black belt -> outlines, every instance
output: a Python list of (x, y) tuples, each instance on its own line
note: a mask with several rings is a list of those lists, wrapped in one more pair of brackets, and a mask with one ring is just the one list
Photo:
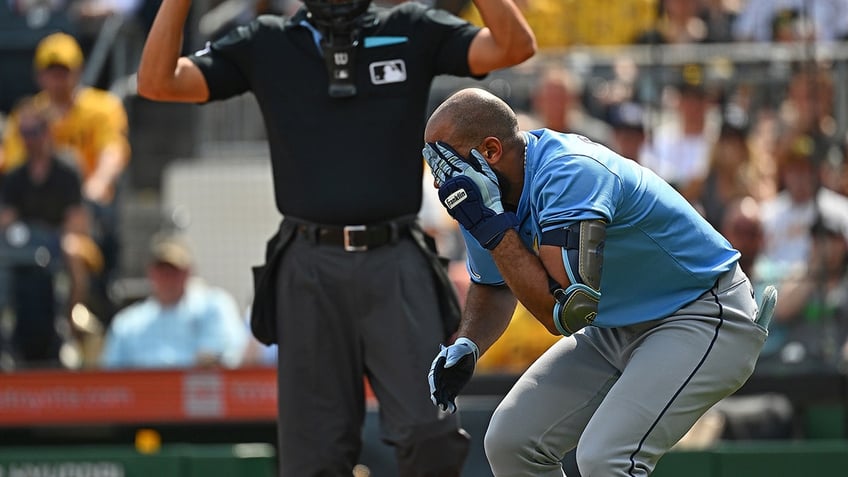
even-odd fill
[(384, 245), (395, 243), (401, 238), (409, 235), (411, 222), (388, 222), (379, 224), (334, 226), (298, 222), (296, 228), (298, 236), (317, 244), (339, 246), (349, 252), (363, 252)]

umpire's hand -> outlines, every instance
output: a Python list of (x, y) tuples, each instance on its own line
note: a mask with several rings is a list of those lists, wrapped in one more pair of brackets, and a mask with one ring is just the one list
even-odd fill
[(456, 411), (455, 399), (464, 386), (468, 383), (473, 374), (476, 362), (479, 356), (479, 350), (476, 344), (468, 338), (460, 337), (455, 343), (447, 347), (442, 346), (440, 351), (432, 363), (429, 375), (429, 380), (431, 400), (444, 411), (446, 410), (452, 413)]

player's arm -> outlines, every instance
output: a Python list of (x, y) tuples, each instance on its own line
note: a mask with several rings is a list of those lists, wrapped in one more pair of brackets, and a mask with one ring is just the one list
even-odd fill
[(472, 340), (478, 347), (481, 355), (504, 333), (514, 312), (517, 301), (510, 289), (505, 286), (495, 286), (471, 283), (467, 295), (462, 319), (457, 335), (466, 337)]
[(508, 231), (499, 245), (492, 250), (492, 255), (503, 277), (521, 303), (554, 335), (568, 335), (591, 323), (596, 316), (600, 295), (600, 277), (602, 266), (602, 252), (606, 229), (603, 222), (594, 220), (580, 222), (543, 234), (538, 257), (524, 247), (515, 231)]
[(152, 100), (180, 102), (205, 102), (209, 96), (209, 90), (204, 76), (198, 67), (187, 58), (179, 56), (183, 42), (183, 28), (191, 7), (191, 0), (163, 0), (148, 34), (142, 53), (137, 76), (139, 95)]
[(480, 75), (488, 73), (494, 70), (511, 66), (521, 63), (535, 54), (537, 46), (534, 34), (518, 8), (512, 0), (474, 0), (475, 5), (479, 11), (485, 25), (473, 39), (469, 49), (468, 59), (471, 72), (475, 75)]
[(548, 273), (545, 266), (538, 256), (534, 255), (521, 241), (519, 235), (513, 230), (509, 230), (505, 234), (501, 242), (490, 252), (502, 276), (514, 295), (531, 314), (553, 334), (559, 334), (552, 318), (555, 301), (548, 287)]
[(472, 377), (478, 359), (504, 332), (515, 309), (516, 299), (510, 290), (504, 286), (495, 286), (472, 283), (469, 289), (457, 339), (450, 345), (442, 348), (432, 363), (428, 378), (431, 398), (434, 404), (449, 412), (456, 412), (456, 398)]

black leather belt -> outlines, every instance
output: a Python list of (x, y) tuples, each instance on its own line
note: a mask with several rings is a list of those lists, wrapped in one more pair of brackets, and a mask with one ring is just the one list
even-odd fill
[(380, 224), (335, 226), (306, 223), (298, 223), (296, 228), (298, 236), (317, 244), (339, 246), (349, 252), (363, 252), (384, 245), (395, 243), (402, 237), (408, 236), (411, 223), (401, 222), (389, 222)]

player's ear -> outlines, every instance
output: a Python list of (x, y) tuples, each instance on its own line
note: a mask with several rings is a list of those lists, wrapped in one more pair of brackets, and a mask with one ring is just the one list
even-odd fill
[(479, 150), (488, 163), (491, 164), (496, 163), (500, 158), (503, 152), (502, 144), (499, 139), (493, 136), (489, 136), (483, 140), (481, 149)]

